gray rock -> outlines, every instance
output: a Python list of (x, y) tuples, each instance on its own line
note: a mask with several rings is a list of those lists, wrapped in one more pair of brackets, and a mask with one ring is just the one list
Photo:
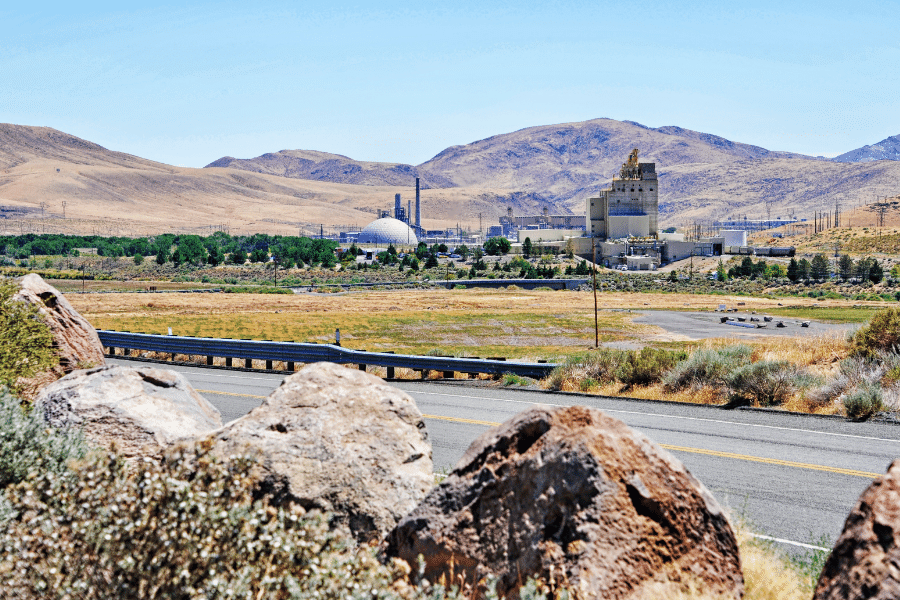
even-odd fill
[(329, 363), (318, 363), (307, 366), (289, 377), (257, 408), (212, 434), (216, 451), (226, 456), (251, 452), (257, 455), (263, 472), (260, 492), (271, 494), (276, 501), (294, 501), (309, 509), (317, 509), (333, 513), (336, 523), (346, 525), (360, 541), (379, 539), (394, 527), (398, 520), (416, 506), (434, 484), (431, 447), (422, 416), (411, 397), (370, 374)]
[(657, 586), (691, 580), (724, 597), (739, 598), (743, 596), (743, 581), (736, 539), (725, 515), (711, 494), (671, 455), (644, 436), (596, 410), (580, 407), (529, 410), (486, 432), (474, 442), (452, 472), (428, 497), (389, 534), (382, 550), (387, 557), (396, 557), (415, 565), (420, 553), (425, 559), (425, 579), (477, 585), (491, 574), (497, 576), (497, 592), (503, 597), (518, 597), (520, 586), (533, 576), (572, 589), (579, 598), (626, 599), (652, 597)]
[(89, 441), (106, 448), (115, 447), (117, 452), (125, 457), (158, 456), (166, 448), (181, 440), (192, 439), (209, 433), (222, 425), (219, 411), (195, 391), (183, 376), (173, 371), (147, 367), (104, 366), (93, 369), (74, 372), (42, 389), (36, 401), (36, 410), (40, 410), (49, 424), (56, 427), (81, 427)]
[(876, 480), (865, 490), (848, 516), (843, 530), (825, 564), (814, 594), (814, 600), (895, 600), (900, 598), (900, 458), (891, 464), (886, 474)]
[(38, 389), (74, 370), (105, 365), (103, 347), (93, 326), (77, 312), (59, 291), (47, 283), (38, 274), (29, 274), (17, 280), (21, 290), (14, 296), (15, 300), (31, 303), (36, 306), (42, 319), (49, 327), (53, 340), (53, 344), (59, 358), (59, 364), (48, 371), (19, 382), (23, 389), (25, 397), (34, 397)]

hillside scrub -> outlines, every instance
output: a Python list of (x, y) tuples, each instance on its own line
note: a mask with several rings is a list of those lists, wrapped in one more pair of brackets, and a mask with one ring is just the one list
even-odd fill
[(856, 331), (852, 338), (852, 352), (857, 355), (869, 357), (875, 357), (879, 352), (890, 351), (896, 348), (900, 348), (900, 308), (888, 308), (875, 313), (868, 324)]
[(663, 350), (646, 347), (638, 351), (603, 348), (590, 353), (570, 356), (565, 363), (554, 369), (545, 381), (547, 389), (567, 391), (580, 390), (584, 391), (598, 385), (613, 383), (620, 383), (627, 387), (646, 385), (657, 381), (680, 361), (687, 359), (687, 353), (682, 350)]

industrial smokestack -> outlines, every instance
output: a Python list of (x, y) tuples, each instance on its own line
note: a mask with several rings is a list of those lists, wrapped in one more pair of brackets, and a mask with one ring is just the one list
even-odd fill
[(396, 193), (395, 196), (395, 201), (394, 218), (399, 219), (401, 215), (400, 214), (402, 209), (401, 204), (401, 193)]
[(417, 230), (421, 228), (421, 223), (420, 216), (421, 218), (420, 205), (420, 184), (419, 177), (416, 177), (416, 195), (415, 218), (415, 223)]

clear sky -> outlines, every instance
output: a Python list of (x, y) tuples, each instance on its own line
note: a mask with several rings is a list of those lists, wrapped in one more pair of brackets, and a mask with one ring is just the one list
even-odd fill
[(111, 148), (171, 164), (200, 167), (224, 155), (246, 158), (284, 149), (315, 149), (362, 159), (419, 164), (447, 147), (531, 126), (608, 117), (652, 126), (675, 125), (773, 149), (832, 156), (900, 133), (900, 0), (713, 2), (586, 2), (549, 0), (538, 3), (455, 0), (451, 2), (326, 2), (146, 2), (135, 8), (124, 2), (5, 2), (0, 7), (0, 122), (50, 126)]

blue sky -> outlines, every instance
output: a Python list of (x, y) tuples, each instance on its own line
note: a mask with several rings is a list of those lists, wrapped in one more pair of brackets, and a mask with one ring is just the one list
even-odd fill
[(131, 9), (127, 3), (18, 3), (16, 8), (0, 8), (0, 122), (50, 126), (115, 149), (171, 164), (200, 167), (224, 155), (244, 158), (282, 149), (316, 149), (364, 160), (421, 163), (447, 147), (531, 126), (609, 117), (653, 126), (676, 125), (774, 149), (830, 156), (900, 133), (900, 1), (872, 2), (565, 2), (520, 3), (487, 1), (350, 3), (336, 2), (150, 2)]

